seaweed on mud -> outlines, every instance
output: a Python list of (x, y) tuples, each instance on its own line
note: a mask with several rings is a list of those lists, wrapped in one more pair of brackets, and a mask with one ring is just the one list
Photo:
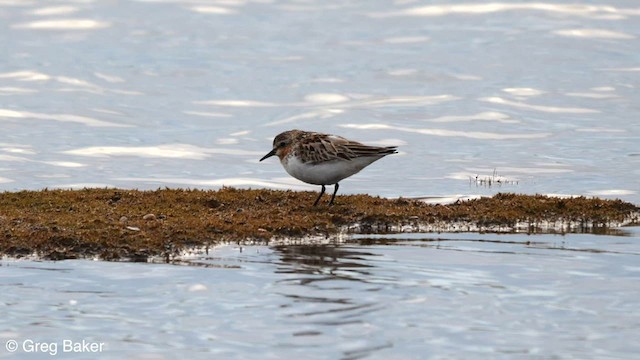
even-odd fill
[(561, 198), (538, 195), (503, 194), (445, 205), (434, 205), (411, 199), (387, 199), (365, 195), (339, 196), (333, 206), (311, 206), (317, 194), (313, 192), (303, 192), (223, 188), (216, 191), (177, 189), (162, 189), (151, 191), (116, 189), (53, 190), (9, 192), (0, 193), (0, 254), (19, 257), (33, 254), (52, 260), (85, 257), (97, 257), (107, 260), (125, 259), (143, 261), (152, 256), (170, 257), (189, 247), (206, 246), (228, 241), (268, 241), (281, 238), (326, 237), (347, 232), (375, 232), (472, 230), (498, 228), (513, 228), (524, 222), (533, 228), (543, 223), (577, 224), (584, 227), (607, 227), (627, 222), (638, 222), (639, 207), (624, 201), (582, 197)]

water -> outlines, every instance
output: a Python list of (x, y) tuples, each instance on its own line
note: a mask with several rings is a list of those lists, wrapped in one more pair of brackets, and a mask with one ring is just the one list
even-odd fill
[[(573, 2), (424, 3), (407, 1), (224, 1), (156, 0), (107, 2), (58, 1), (50, 2), (0, 0), (0, 41), (5, 49), (0, 64), (0, 190), (108, 186), (149, 189), (165, 186), (215, 188), (223, 185), (317, 190), (287, 176), (276, 160), (257, 163), (270, 148), (273, 136), (286, 129), (297, 128), (335, 133), (368, 143), (400, 145), (401, 154), (379, 162), (341, 185), (342, 193), (367, 193), (384, 196), (454, 196), (507, 192), (595, 195), (639, 202), (640, 152), (639, 66), (640, 7), (627, 1)], [(470, 178), (488, 178), (494, 173), (515, 184), (480, 188)]]
[[(260, 359), (298, 358), (319, 359), (434, 359), (457, 358), (539, 359), (636, 359), (640, 346), (635, 340), (640, 329), (639, 299), (640, 269), (640, 228), (628, 228), (621, 233), (626, 236), (584, 235), (411, 234), (371, 238), (361, 236), (342, 244), (237, 247), (229, 244), (212, 249), (208, 254), (187, 256), (182, 265), (98, 262), (87, 260), (44, 262), (5, 260), (0, 262), (1, 309), (0, 341), (56, 343), (61, 356), (63, 341), (105, 343), (100, 358), (160, 359), (181, 358)], [(20, 347), (14, 358), (41, 358), (42, 353), (27, 353)], [(95, 358), (95, 353), (64, 353), (74, 358)], [(2, 349), (0, 358), (10, 355)]]
[[(0, 190), (99, 187), (154, 189), (163, 186), (209, 188), (224, 186), (315, 189), (287, 176), (276, 160), (259, 163), (277, 132), (295, 128), (335, 133), (371, 144), (398, 145), (402, 153), (382, 160), (341, 184), (340, 193), (368, 193), (374, 195), (456, 197), (501, 192), (595, 195), (639, 203), (640, 144), (640, 7), (629, 1), (477, 2), (351, 1), (347, 2), (243, 0), (41, 1), (0, 0), (0, 126)], [(41, 343), (37, 353), (18, 349), (13, 358), (41, 358), (57, 344), (58, 357), (95, 358), (97, 353), (63, 353), (64, 341), (104, 343), (101, 358), (303, 358), (415, 358), (632, 359), (638, 355), (638, 229), (631, 229), (627, 236), (438, 234), (379, 240), (355, 239), (345, 245), (220, 247), (208, 255), (189, 259), (188, 265), (112, 263), (85, 260), (56, 262), (2, 260), (0, 338), (6, 346), (12, 338), (22, 347), (29, 339)], [(504, 182), (488, 187), (475, 182), (495, 176)], [(12, 356), (0, 347), (0, 358)]]

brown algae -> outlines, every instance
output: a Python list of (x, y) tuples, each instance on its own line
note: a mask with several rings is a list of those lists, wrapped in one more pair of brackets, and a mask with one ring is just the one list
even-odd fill
[(485, 231), (514, 230), (521, 224), (528, 224), (526, 231), (535, 232), (538, 223), (570, 224), (584, 228), (617, 226), (637, 222), (640, 208), (627, 202), (584, 197), (562, 198), (533, 195), (499, 194), (493, 197), (462, 201), (447, 205), (434, 205), (411, 199), (388, 199), (363, 195), (340, 195), (333, 206), (311, 206), (318, 193), (304, 192), (224, 188), (216, 191), (173, 189), (146, 191), (115, 189), (55, 190), (8, 192), (0, 193), (0, 255), (20, 257), (34, 254), (47, 259), (63, 259), (85, 257), (96, 257), (108, 260), (124, 259), (145, 261), (152, 256), (170, 257), (189, 248), (207, 246), (230, 241), (265, 241), (311, 237), (329, 237), (347, 232), (376, 233), (406, 231)]

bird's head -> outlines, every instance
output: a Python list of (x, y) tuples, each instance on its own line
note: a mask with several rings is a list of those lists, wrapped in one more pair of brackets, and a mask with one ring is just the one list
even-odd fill
[(274, 138), (272, 150), (260, 159), (261, 162), (266, 159), (275, 155), (281, 160), (288, 155), (291, 150), (295, 136), (301, 131), (295, 130), (291, 130), (281, 133)]

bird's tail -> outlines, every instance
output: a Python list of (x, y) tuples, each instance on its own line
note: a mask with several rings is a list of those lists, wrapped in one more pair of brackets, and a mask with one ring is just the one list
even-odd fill
[(399, 153), (398, 152), (397, 150), (397, 146), (387, 146), (389, 147), (385, 147), (381, 148), (380, 154), (386, 155)]

